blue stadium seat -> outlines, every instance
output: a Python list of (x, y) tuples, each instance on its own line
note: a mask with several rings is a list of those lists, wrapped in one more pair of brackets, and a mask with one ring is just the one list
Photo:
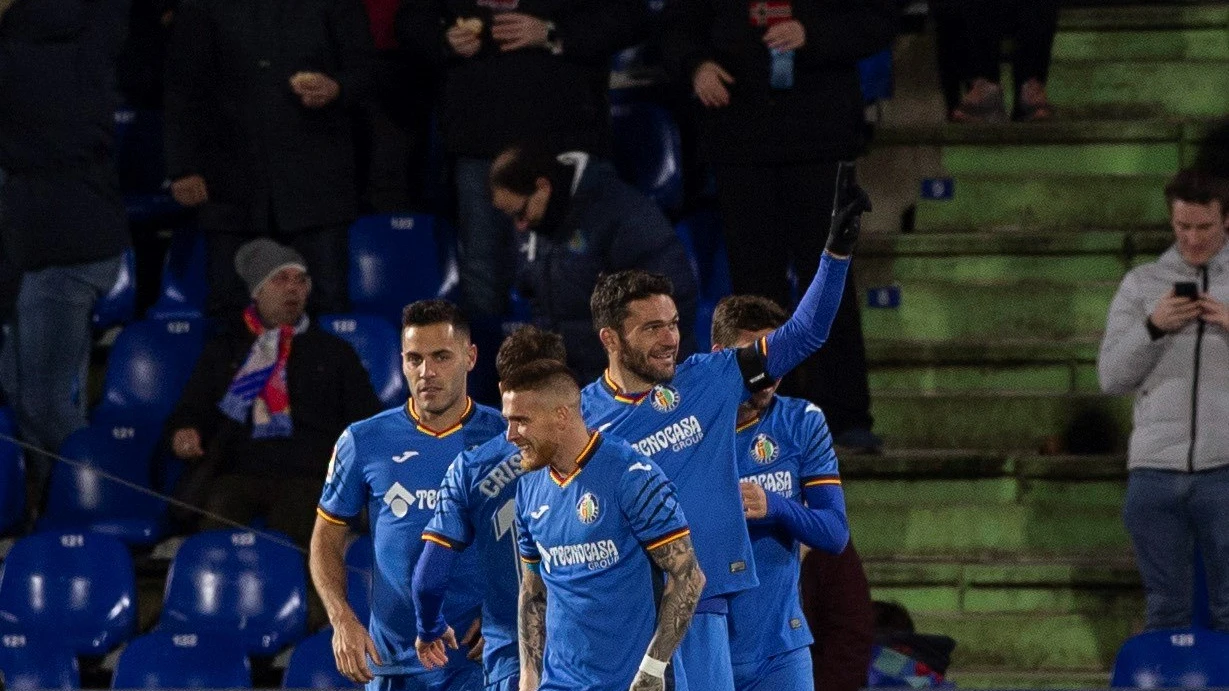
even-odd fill
[(174, 231), (162, 269), (161, 288), (158, 300), (146, 313), (146, 318), (171, 320), (184, 319), (198, 319), (203, 316), (208, 290), (206, 271), (206, 250), (204, 233), (194, 228), (181, 228)]
[(321, 315), (319, 322), (323, 329), (347, 341), (358, 355), (369, 375), (373, 387), (381, 402), (390, 407), (405, 403), (407, 391), (401, 365), (400, 342), (398, 330), (382, 317), (367, 315)]
[(361, 217), (349, 229), (350, 268), (349, 285), (351, 308), (354, 312), (382, 316), (391, 323), (400, 324), (402, 308), (411, 301), (446, 295), (455, 288), (457, 279), (452, 232), (441, 219), (427, 214), (382, 214)]
[(1156, 688), (1177, 687), (1192, 688), (1229, 687), (1229, 634), (1199, 629), (1168, 629), (1145, 632), (1129, 638), (1119, 650), (1112, 670), (1111, 687)]
[(135, 279), (136, 275), (135, 254), (131, 247), (124, 252), (119, 272), (114, 285), (94, 303), (93, 324), (96, 329), (103, 330), (132, 321), (135, 316), (136, 292)]
[(157, 629), (171, 633), (206, 633), (226, 636), (237, 641), (249, 655), (271, 655), (301, 639), (306, 634), (306, 611), (307, 585), (302, 555), (295, 549), (275, 543), (249, 531), (207, 531), (190, 537), (182, 544), (173, 561), (167, 578), (164, 604)]
[(679, 209), (683, 201), (682, 159), (680, 133), (677, 125), (666, 108), (658, 104), (647, 102), (629, 101), (612, 103), (611, 111), (614, 146), (614, 163), (621, 176), (664, 209), (672, 211)]
[(163, 147), (163, 119), (161, 111), (121, 108), (114, 113), (118, 176), (130, 222), (139, 223), (184, 214), (187, 210), (172, 199), (166, 187), (165, 162)]
[(27, 636), (43, 641), (52, 640), (62, 644), (79, 654), (104, 654), (135, 634), (137, 625), (135, 576), (130, 554), (121, 542), (109, 536), (77, 533), (39, 533), (17, 540), (0, 568), (0, 633)]
[(59, 454), (78, 463), (59, 463), (53, 468), (45, 511), (37, 525), (40, 530), (80, 531), (113, 536), (128, 544), (143, 546), (154, 544), (164, 536), (167, 530), (165, 502), (113, 479), (146, 488), (152, 487), (151, 464), (160, 433), (158, 426), (147, 423), (136, 425), (119, 423), (104, 425), (96, 423), (70, 435), (61, 446)]
[(293, 651), (284, 674), (282, 688), (287, 689), (331, 689), (358, 688), (359, 686), (345, 677), (337, 669), (332, 647), (333, 628), (326, 628), (300, 642)]
[(893, 94), (893, 56), (890, 48), (868, 57), (859, 62), (859, 73), (861, 90), (864, 102), (869, 104), (891, 98)]
[[(19, 524), (23, 517), (25, 504), (25, 475), (24, 458), (21, 448), (16, 444), (0, 438), (0, 535)], [(0, 407), (0, 435), (16, 439), (17, 431), (14, 411), (8, 407)]]
[(41, 689), (62, 689), (67, 690), (80, 688), (78, 664), (73, 651), (55, 643), (53, 639), (36, 638), (20, 634), (0, 635), (0, 672), (3, 676), (5, 687), (9, 691), (33, 691)]
[(251, 673), (248, 659), (240, 645), (224, 636), (190, 633), (173, 634), (162, 631), (155, 631), (134, 639), (121, 653), (115, 668), (111, 689), (226, 689), (251, 688)]
[(370, 602), (374, 569), (374, 550), (371, 535), (364, 534), (359, 536), (348, 546), (345, 557), (347, 569), (347, 599), (358, 620), (365, 623), (370, 620)]
[(683, 219), (676, 224), (675, 229), (694, 264), (699, 282), (701, 301), (714, 303), (733, 292), (726, 249), (719, 217), (714, 211), (700, 211)]
[(103, 400), (95, 411), (95, 415), (121, 412), (126, 419), (146, 419), (161, 422), (168, 416), (177, 402), (202, 350), (205, 339), (205, 325), (202, 320), (144, 320), (129, 324), (116, 339), (109, 356), (104, 382)]

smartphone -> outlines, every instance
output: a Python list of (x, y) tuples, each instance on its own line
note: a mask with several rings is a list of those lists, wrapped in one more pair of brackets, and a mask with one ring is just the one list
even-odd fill
[(1191, 299), (1198, 299), (1198, 287), (1196, 282), (1176, 282), (1174, 285), (1175, 296)]

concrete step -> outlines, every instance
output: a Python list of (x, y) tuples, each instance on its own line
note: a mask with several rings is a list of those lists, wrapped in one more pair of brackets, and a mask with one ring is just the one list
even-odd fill
[(1011, 341), (997, 339), (985, 341), (959, 341), (932, 343), (900, 340), (871, 340), (866, 344), (871, 392), (908, 392), (927, 393), (1006, 390), (1034, 392), (1079, 392), (1094, 393), (1100, 390), (1095, 366), (1100, 343), (1095, 339), (1080, 339), (1060, 342), (1032, 340)]
[(1098, 667), (1085, 670), (1075, 669), (1048, 670), (1044, 669), (1021, 669), (986, 667), (963, 667), (952, 671), (946, 678), (961, 689), (1080, 689), (1103, 688), (1108, 685), (1110, 675), (1108, 670)]
[(1229, 111), (1229, 60), (1191, 61), (1187, 60), (1167, 61), (1090, 60), (1052, 63), (1047, 88), (1051, 101), (1056, 104), (1061, 117), (1110, 117), (1117, 118), (1173, 116), (1182, 117), (1217, 117)]
[(1205, 28), (1108, 30), (1104, 29), (1074, 29), (1060, 31), (1055, 37), (1052, 53), (1054, 62), (1105, 60), (1162, 61), (1186, 61), (1229, 60), (1229, 31), (1224, 27)]
[(958, 641), (953, 656), (951, 669), (996, 667), (1011, 669), (1035, 670), (1040, 669), (1086, 671), (1108, 668), (1122, 642), (1137, 630), (1136, 622), (1127, 617), (1108, 615), (1082, 614), (1060, 615), (1021, 613), (957, 614), (922, 612), (913, 617), (919, 632), (945, 634)]
[(1068, 7), (1061, 11), (1059, 21), (1059, 32), (1082, 30), (1093, 31), (1185, 29), (1196, 28), (1217, 28), (1229, 30), (1229, 9), (1222, 3), (1181, 3), (1168, 2), (1149, 5), (1117, 5), (1106, 7)]
[(1068, 442), (1072, 434), (1087, 426), (1095, 426), (1112, 445), (1120, 446), (1130, 431), (1131, 398), (1082, 393), (1035, 393), (963, 391), (956, 393), (923, 393), (884, 391), (872, 396), (872, 411), (876, 429), (890, 444), (903, 447), (926, 448), (1040, 449)]
[(1126, 175), (1076, 175), (969, 174), (955, 177), (951, 199), (921, 199), (917, 205), (915, 226), (918, 231), (952, 231), (976, 229), (1097, 228), (1155, 228), (1168, 222), (1168, 209), (1162, 192), (1170, 174)]
[(940, 341), (994, 337), (1009, 339), (1065, 339), (1075, 337), (1098, 338), (1103, 330), (1110, 303), (1118, 287), (1118, 281), (1091, 281), (1080, 284), (1030, 281), (943, 282), (937, 281), (899, 281), (900, 301), (899, 307), (862, 309), (863, 330), (868, 339), (902, 339), (924, 341)]

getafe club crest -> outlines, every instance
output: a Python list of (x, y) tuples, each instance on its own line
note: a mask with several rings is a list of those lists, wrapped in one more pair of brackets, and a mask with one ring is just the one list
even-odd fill
[(595, 496), (591, 493), (585, 493), (581, 498), (577, 506), (577, 512), (579, 520), (585, 524), (589, 524), (593, 522), (598, 518), (599, 512), (599, 506)]
[(770, 464), (778, 458), (779, 452), (779, 447), (776, 441), (766, 434), (761, 433), (756, 435), (750, 447), (749, 452), (752, 459), (760, 464)]
[(664, 413), (670, 412), (677, 408), (681, 399), (679, 392), (673, 387), (667, 384), (659, 384), (653, 388), (649, 395), (650, 404), (656, 411)]

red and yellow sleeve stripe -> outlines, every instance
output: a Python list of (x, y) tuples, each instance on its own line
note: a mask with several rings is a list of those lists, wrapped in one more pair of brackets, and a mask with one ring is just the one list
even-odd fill
[(804, 479), (803, 484), (804, 487), (812, 487), (830, 485), (840, 486), (842, 484), (839, 476), (823, 476)]
[(456, 547), (454, 543), (446, 538), (433, 533), (424, 532), (420, 538), (424, 541), (434, 543), (449, 549), (455, 549)]
[(528, 557), (523, 554), (519, 555), (522, 562), (526, 564), (537, 564), (541, 561), (540, 557)]
[(344, 526), (348, 526), (348, 520), (344, 518), (333, 515), (324, 510), (323, 508), (317, 507), (316, 511), (318, 516), (327, 522), (335, 525)]
[(653, 550), (682, 538), (690, 534), (690, 530), (687, 526), (678, 530), (674, 531), (652, 541), (645, 545), (646, 550)]

